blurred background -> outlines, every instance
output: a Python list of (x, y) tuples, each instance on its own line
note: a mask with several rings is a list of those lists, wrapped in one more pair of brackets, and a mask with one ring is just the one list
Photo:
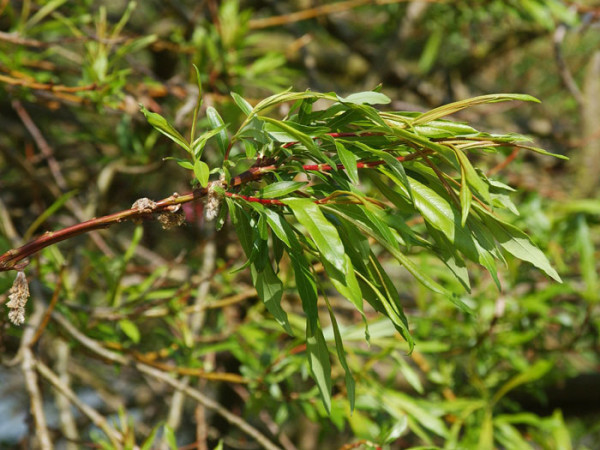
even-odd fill
[[(412, 355), (388, 321), (370, 313), (371, 344), (366, 346), (361, 321), (342, 299), (331, 299), (341, 319), (348, 360), (357, 382), (357, 408), (351, 414), (345, 393), (343, 369), (334, 365), (334, 396), (331, 416), (325, 413), (309, 374), (302, 339), (285, 335), (259, 302), (246, 271), (232, 272), (244, 262), (234, 231), (227, 225), (219, 232), (203, 220), (202, 203), (185, 204), (186, 226), (165, 232), (156, 223), (120, 225), (47, 248), (32, 260), (27, 272), (32, 296), (27, 312), (29, 326), (17, 328), (0, 316), (0, 443), (7, 448), (114, 448), (116, 441), (153, 448), (261, 448), (238, 424), (226, 421), (217, 408), (227, 410), (285, 450), (325, 448), (444, 448), (595, 449), (600, 441), (600, 371), (598, 253), (600, 241), (600, 2), (582, 0), (276, 1), (17, 1), (3, 0), (0, 9), (0, 254), (34, 236), (127, 208), (139, 197), (158, 199), (191, 190), (189, 174), (164, 157), (179, 156), (172, 143), (147, 125), (138, 104), (167, 117), (179, 130), (188, 130), (198, 91), (193, 63), (201, 73), (204, 107), (214, 105), (233, 130), (243, 117), (229, 94), (235, 91), (253, 103), (289, 87), (347, 94), (381, 86), (396, 111), (425, 111), (451, 101), (497, 92), (529, 93), (542, 104), (499, 103), (472, 108), (456, 116), (482, 130), (528, 134), (535, 145), (571, 158), (567, 161), (516, 150), (474, 161), (486, 173), (516, 189), (512, 198), (520, 213), (510, 220), (527, 231), (553, 263), (565, 282), (557, 284), (526, 264), (510, 260), (500, 271), (503, 290), (499, 293), (488, 273), (471, 265), (473, 291), (462, 299), (477, 312), (472, 317), (429, 292), (381, 256), (395, 277), (417, 345)], [(422, 269), (450, 288), (461, 289), (425, 254), (413, 256)], [(139, 371), (139, 361), (206, 396), (183, 395), (160, 376)], [(283, 301), (291, 320), (302, 313), (290, 279)], [(0, 273), (0, 302), (5, 303), (15, 273)], [(30, 357), (43, 364), (37, 375), (25, 362)], [(31, 412), (37, 404), (46, 423), (36, 423)], [(43, 322), (46, 309), (54, 310), (51, 321)]]

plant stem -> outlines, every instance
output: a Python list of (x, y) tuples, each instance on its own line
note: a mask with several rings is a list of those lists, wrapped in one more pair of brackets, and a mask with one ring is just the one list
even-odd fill
[[(51, 245), (94, 230), (108, 228), (113, 225), (128, 220), (136, 221), (150, 219), (155, 213), (175, 211), (179, 205), (200, 199), (206, 196), (211, 185), (221, 181), (212, 181), (207, 188), (198, 189), (182, 195), (175, 194), (159, 201), (150, 209), (131, 208), (105, 216), (93, 219), (53, 232), (47, 232), (41, 236), (16, 249), (11, 249), (0, 256), (0, 271), (22, 270), (29, 262), (19, 262)], [(276, 170), (279, 166), (271, 159), (260, 160), (256, 165), (239, 175), (231, 179), (228, 188), (234, 188), (259, 179), (269, 172)], [(230, 197), (238, 196), (249, 201), (258, 201), (263, 204), (282, 205), (282, 201), (270, 199), (262, 199), (244, 196), (238, 194), (226, 193)], [(433, 153), (430, 149), (395, 158), (399, 161), (408, 161)], [(331, 165), (325, 164), (309, 164), (303, 166), (303, 170), (322, 171), (329, 171), (333, 169)], [(383, 160), (364, 162), (357, 162), (357, 168), (370, 168), (385, 164)], [(340, 170), (344, 169), (343, 164), (337, 164), (336, 169)]]

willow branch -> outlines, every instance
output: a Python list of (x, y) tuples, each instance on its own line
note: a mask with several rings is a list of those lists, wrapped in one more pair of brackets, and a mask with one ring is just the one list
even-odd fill
[[(179, 210), (180, 205), (205, 197), (213, 184), (221, 185), (221, 181), (212, 181), (207, 188), (198, 189), (182, 195), (174, 194), (155, 203), (150, 201), (151, 205), (143, 207), (134, 207), (122, 211), (98, 218), (94, 218), (84, 222), (53, 232), (48, 232), (17, 249), (11, 249), (0, 256), (0, 271), (21, 270), (29, 263), (25, 259), (49, 246), (57, 243), (94, 230), (104, 229), (127, 220), (136, 221), (151, 219), (154, 214), (167, 213), (173, 213)], [(265, 174), (278, 169), (278, 165), (272, 160), (261, 160), (257, 164), (241, 174), (233, 178), (227, 187), (228, 189), (237, 187), (249, 182), (262, 178)], [(304, 171), (329, 171), (335, 169), (329, 164), (308, 164), (303, 166)], [(409, 161), (433, 153), (429, 149), (407, 155), (395, 157), (399, 161)], [(377, 161), (357, 162), (357, 168), (371, 168), (386, 164), (382, 159)], [(341, 163), (334, 167), (338, 170), (345, 168)], [(274, 200), (272, 204), (280, 204)]]

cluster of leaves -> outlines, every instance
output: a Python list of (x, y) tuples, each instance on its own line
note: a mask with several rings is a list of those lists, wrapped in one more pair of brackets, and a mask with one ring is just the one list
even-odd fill
[[(451, 114), (478, 104), (512, 100), (536, 100), (526, 95), (504, 94), (483, 96), (446, 105), (422, 114), (378, 111), (372, 105), (390, 103), (389, 98), (379, 92), (362, 92), (342, 98), (333, 93), (299, 92), (288, 91), (267, 98), (253, 107), (239, 95), (232, 96), (246, 117), (232, 137), (217, 112), (212, 108), (206, 111), (214, 128), (195, 140), (187, 141), (160, 116), (144, 111), (152, 125), (190, 153), (193, 162), (178, 161), (181, 166), (193, 170), (202, 188), (208, 186), (209, 167), (199, 159), (206, 140), (216, 135), (224, 164), (219, 170), (225, 189), (217, 181), (210, 187), (226, 198), (227, 207), (245, 253), (257, 293), (276, 320), (288, 333), (292, 334), (286, 311), (280, 306), (284, 286), (277, 274), (284, 254), (288, 255), (306, 319), (306, 342), (310, 366), (327, 410), (331, 408), (331, 367), (317, 307), (320, 290), (328, 303), (326, 292), (315, 271), (315, 263), (322, 265), (326, 278), (341, 295), (351, 301), (364, 319), (363, 298), (374, 309), (389, 318), (413, 350), (414, 344), (397, 290), (377, 258), (378, 249), (387, 251), (422, 284), (435, 293), (446, 296), (467, 313), (471, 311), (457, 293), (452, 293), (421, 270), (408, 255), (419, 251), (434, 253), (468, 292), (470, 285), (466, 260), (482, 265), (488, 270), (500, 289), (496, 261), (504, 261), (503, 251), (533, 264), (558, 281), (559, 277), (546, 258), (525, 233), (499, 217), (502, 211), (517, 211), (508, 196), (511, 190), (508, 186), (490, 179), (472, 166), (467, 153), (493, 152), (502, 147), (515, 146), (547, 153), (529, 145), (524, 137), (516, 135), (496, 135), (479, 131), (468, 125), (441, 119)], [(252, 169), (264, 171), (262, 179), (228, 190), (232, 179), (231, 172), (246, 161), (255, 159), (258, 153), (259, 157)], [(345, 359), (343, 344), (335, 316), (329, 307), (338, 356), (346, 372), (346, 385), (352, 407), (354, 403), (354, 382)], [(274, 119), (265, 114), (268, 109), (286, 102), (294, 102), (285, 120)], [(366, 195), (360, 186), (359, 167), (363, 178), (371, 183), (379, 198)], [(328, 108), (312, 109), (317, 100), (332, 103)], [(225, 216), (224, 207), (217, 226), (222, 226)], [(418, 216), (418, 226), (408, 226)]]
[[(480, 171), (526, 143), (517, 136), (490, 136), (439, 116), (427, 124), (414, 113), (379, 113), (368, 103), (388, 101), (374, 92), (342, 99), (333, 94), (287, 93), (258, 107), (259, 97), (290, 85), (340, 92), (361, 91), (383, 80), (394, 108), (416, 109), (484, 92), (527, 91), (545, 100), (543, 106), (517, 108), (516, 114), (493, 115), (493, 126), (485, 119), (490, 107), (461, 115), (484, 129), (519, 129), (547, 137), (544, 146), (564, 152), (588, 139), (576, 129), (580, 115), (547, 52), (557, 23), (569, 24), (564, 57), (578, 80), (597, 46), (596, 8), (565, 1), (490, 1), (480, 9), (467, 2), (324, 2), (309, 15), (284, 14), (306, 7), (303, 2), (127, 2), (37, 1), (4, 3), (0, 17), (0, 56), (2, 117), (7, 126), (0, 139), (2, 252), (18, 245), (9, 218), (26, 239), (41, 230), (63, 228), (78, 220), (70, 199), (81, 201), (89, 218), (128, 208), (140, 196), (156, 198), (185, 188), (176, 164), (159, 166), (162, 155), (175, 156), (197, 181), (227, 199), (220, 212), (216, 268), (201, 308), (190, 304), (198, 287), (205, 238), (214, 228), (195, 215), (202, 205), (187, 209), (189, 225), (167, 235), (158, 227), (113, 227), (97, 248), (93, 240), (75, 240), (44, 250), (27, 273), (36, 301), (58, 296), (56, 310), (87, 337), (130, 358), (142, 357), (172, 374), (199, 376), (224, 407), (239, 412), (276, 441), (265, 414), (296, 443), (311, 435), (317, 448), (358, 440), (400, 446), (423, 445), (468, 448), (500, 446), (508, 448), (570, 448), (594, 448), (599, 433), (597, 421), (582, 416), (594, 387), (578, 398), (579, 374), (598, 373), (598, 200), (571, 200), (574, 179), (550, 158), (518, 158), (494, 181)], [(55, 361), (54, 348), (68, 336), (71, 353), (67, 362), (77, 396), (114, 394), (98, 410), (110, 420), (118, 397), (124, 444), (151, 446), (167, 413), (155, 405), (172, 404), (170, 390), (148, 390), (139, 372), (96, 358), (53, 319), (35, 349), (39, 361)], [(513, 228), (526, 230), (555, 263), (565, 282), (558, 286), (514, 257), (495, 279), (479, 268), (484, 263), (496, 275), (495, 265), (507, 250), (499, 239), (482, 237), (500, 226), (491, 214), (510, 225), (507, 245), (515, 251), (531, 250), (530, 242)], [(68, 184), (56, 190), (44, 155), (31, 156), (30, 135), (11, 110), (18, 98), (51, 146)], [(336, 294), (352, 287), (351, 267), (361, 295), (399, 323), (394, 324), (365, 303), (362, 311)], [(139, 120), (138, 102), (174, 121), (147, 112), (148, 119), (185, 149), (185, 158)], [(297, 293), (313, 301), (315, 291), (320, 295), (309, 326), (318, 325), (308, 363), (305, 352), (308, 318)], [(209, 103), (205, 119), (198, 108), (190, 122), (197, 91), (188, 79), (195, 62)], [(394, 257), (407, 259), (443, 295), (433, 294), (392, 261)], [(0, 342), (4, 355), (15, 353), (23, 332), (5, 323)], [(9, 380), (1, 397), (16, 411), (28, 411), (29, 404)], [(86, 417), (77, 417), (81, 438), (111, 445)], [(235, 440), (239, 432), (206, 418), (214, 436)], [(251, 268), (231, 273), (229, 263), (238, 260), (240, 236)], [(190, 418), (175, 430), (179, 443), (194, 441)], [(199, 309), (209, 317), (199, 334), (189, 326)], [(315, 397), (332, 386), (329, 413)], [(454, 152), (467, 154), (476, 170), (473, 177)], [(247, 272), (268, 302), (255, 302)], [(565, 385), (574, 409), (554, 396)], [(0, 292), (8, 292), (14, 276), (0, 276)], [(162, 438), (175, 448), (174, 432), (165, 426)], [(36, 433), (9, 423), (18, 438)], [(22, 378), (16, 367), (3, 368), (2, 376)], [(207, 132), (177, 133), (188, 123)], [(283, 63), (308, 77), (291, 78)], [(237, 183), (248, 167), (258, 176)], [(310, 377), (310, 361), (320, 380), (317, 388)], [(548, 269), (544, 258), (532, 257), (542, 269)], [(364, 314), (368, 323), (369, 347), (365, 342)], [(351, 266), (339, 257), (340, 242)], [(345, 14), (326, 15), (330, 5)], [(228, 396), (233, 385), (243, 398)], [(290, 112), (283, 122), (270, 118)], [(564, 205), (544, 197), (566, 198)], [(402, 310), (411, 322), (408, 335)], [(295, 269), (306, 269), (298, 282)], [(519, 188), (515, 193), (499, 179)], [(352, 414), (347, 399), (355, 398)]]

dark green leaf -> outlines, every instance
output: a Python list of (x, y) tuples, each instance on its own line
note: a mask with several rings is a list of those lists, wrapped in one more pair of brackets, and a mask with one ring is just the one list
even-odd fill
[(310, 367), (314, 378), (321, 394), (325, 408), (328, 414), (331, 412), (331, 389), (332, 385), (331, 378), (331, 365), (327, 345), (320, 327), (309, 320), (307, 321), (306, 340), (307, 349)]
[(345, 383), (350, 404), (351, 414), (354, 410), (355, 404), (355, 382), (347, 362), (342, 338), (336, 318), (329, 302), (326, 297), (327, 306), (335, 340), (337, 355), (345, 373)]
[(273, 198), (277, 198), (282, 197), (301, 188), (307, 184), (306, 182), (294, 181), (280, 181), (268, 185), (260, 191), (260, 197), (268, 199)]
[(281, 281), (274, 272), (272, 267), (269, 263), (264, 266), (263, 271), (258, 271), (254, 264), (251, 265), (251, 274), (253, 279), (253, 283), (257, 291), (258, 296), (264, 303), (267, 309), (288, 334), (293, 335), (288, 319), (287, 314), (281, 306), (281, 300), (283, 292), (283, 285)]
[(350, 151), (339, 141), (335, 141), (335, 144), (340, 161), (346, 170), (350, 179), (352, 183), (357, 184), (359, 183), (357, 164), (358, 159), (355, 154)]
[(340, 272), (347, 273), (345, 251), (336, 228), (325, 218), (318, 205), (307, 199), (286, 199), (282, 201), (291, 208), (297, 220), (305, 227), (325, 259)]

